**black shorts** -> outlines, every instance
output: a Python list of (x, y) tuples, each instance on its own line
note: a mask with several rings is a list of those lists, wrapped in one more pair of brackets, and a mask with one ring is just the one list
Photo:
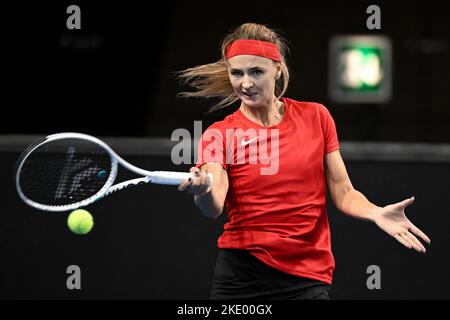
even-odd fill
[(277, 270), (265, 264), (259, 260), (250, 253), (244, 250), (228, 249), (220, 249), (218, 255), (212, 285), (210, 298), (215, 300), (236, 299), (271, 299), (288, 300), (311, 299), (330, 300), (330, 285), (320, 281), (291, 275)]

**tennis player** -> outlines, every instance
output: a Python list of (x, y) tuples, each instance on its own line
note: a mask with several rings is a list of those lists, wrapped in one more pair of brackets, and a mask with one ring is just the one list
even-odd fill
[[(195, 203), (207, 217), (216, 218), (227, 208), (227, 221), (218, 242), (219, 249), (211, 291), (211, 299), (330, 299), (330, 289), (335, 264), (331, 248), (331, 241), (326, 202), (326, 184), (336, 209), (352, 217), (373, 222), (407, 248), (425, 253), (426, 249), (418, 237), (429, 244), (431, 240), (405, 217), (405, 208), (413, 203), (414, 197), (385, 206), (375, 205), (353, 187), (340, 154), (338, 138), (334, 120), (326, 107), (319, 103), (297, 101), (284, 96), (289, 83), (289, 72), (286, 63), (287, 44), (285, 40), (273, 30), (259, 24), (245, 23), (224, 38), (222, 45), (222, 58), (217, 62), (187, 69), (181, 72), (180, 79), (197, 90), (181, 94), (188, 97), (221, 97), (220, 102), (212, 107), (212, 111), (240, 102), (239, 108), (224, 119), (213, 124), (203, 133), (199, 146), (198, 163), (189, 170), (196, 176), (180, 184), (178, 189), (194, 196)], [(213, 174), (213, 186), (208, 186), (208, 172)]]

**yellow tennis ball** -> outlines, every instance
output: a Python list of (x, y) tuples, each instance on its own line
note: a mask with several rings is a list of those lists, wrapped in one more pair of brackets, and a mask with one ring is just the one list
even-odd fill
[(72, 211), (69, 216), (67, 222), (67, 224), (70, 230), (74, 233), (80, 235), (87, 234), (93, 227), (94, 223), (92, 215), (86, 210), (82, 209), (79, 209)]

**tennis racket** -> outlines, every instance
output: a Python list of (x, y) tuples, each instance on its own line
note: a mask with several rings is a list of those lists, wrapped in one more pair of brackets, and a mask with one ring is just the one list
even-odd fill
[[(89, 135), (78, 133), (58, 133), (46, 137), (30, 145), (22, 154), (17, 162), (15, 179), (17, 192), (22, 200), (30, 206), (40, 210), (58, 212), (67, 211), (86, 206), (104, 197), (127, 187), (147, 183), (166, 185), (178, 185), (183, 181), (192, 177), (192, 173), (165, 171), (147, 171), (133, 165), (124, 160), (105, 143), (99, 139)], [(125, 168), (143, 177), (141, 177), (114, 184), (117, 174), (119, 164)], [(212, 175), (208, 174), (209, 182), (212, 185)]]

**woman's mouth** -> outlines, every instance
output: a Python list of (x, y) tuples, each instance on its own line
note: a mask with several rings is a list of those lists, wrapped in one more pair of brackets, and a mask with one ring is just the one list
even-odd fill
[(258, 93), (250, 93), (242, 92), (243, 95), (250, 98), (256, 95)]

